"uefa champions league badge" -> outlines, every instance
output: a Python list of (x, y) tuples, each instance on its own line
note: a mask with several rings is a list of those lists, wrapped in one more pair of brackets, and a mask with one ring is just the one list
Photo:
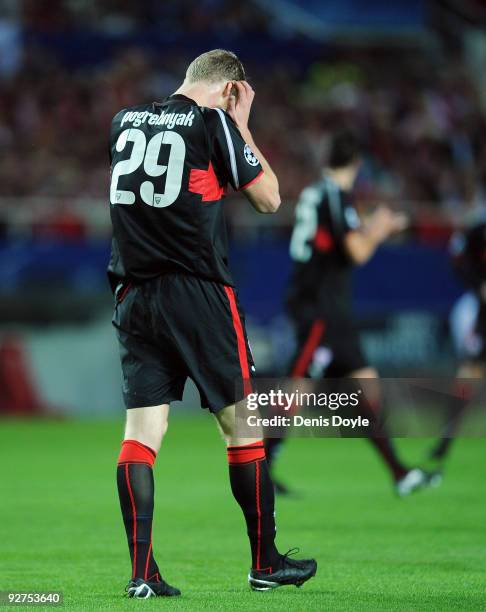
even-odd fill
[(246, 160), (248, 164), (252, 166), (256, 166), (260, 163), (258, 159), (248, 144), (245, 144), (244, 149), (244, 155)]

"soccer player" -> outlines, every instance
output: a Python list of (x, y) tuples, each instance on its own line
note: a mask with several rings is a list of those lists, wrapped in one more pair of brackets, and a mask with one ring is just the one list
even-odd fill
[[(452, 335), (460, 363), (457, 372), (457, 379), (483, 379), (486, 373), (486, 223), (483, 218), (474, 220), (464, 231), (455, 233), (450, 241), (450, 248), (454, 269), (469, 290), (454, 305), (450, 318)], [(472, 395), (472, 386), (469, 390), (465, 380), (460, 380), (460, 392), (455, 394), (453, 388), (447, 416), (447, 421), (440, 439), (429, 454), (435, 469), (441, 469), (450, 450)]]
[(235, 425), (235, 383), (249, 380), (254, 370), (243, 318), (228, 265), (226, 230), (223, 215), (223, 198), (227, 185), (242, 192), (259, 213), (274, 213), (280, 206), (278, 180), (253, 140), (247, 124), (255, 92), (245, 80), (244, 68), (236, 55), (226, 50), (214, 50), (200, 55), (189, 66), (182, 86), (164, 101), (124, 109), (113, 118), (110, 137), (111, 167), (110, 205), (113, 235), (109, 275), (116, 303), (113, 321), (119, 342), (123, 377), (123, 391), (127, 412), (126, 428), (117, 468), (118, 491), (132, 565), (132, 576), (126, 590), (130, 597), (177, 596), (181, 592), (164, 581), (152, 550), (152, 523), (154, 499), (153, 464), (167, 428), (170, 402), (181, 399), (186, 378), (192, 378), (200, 393), (201, 406), (213, 413), (226, 441), (231, 489), (245, 516), (252, 560), (248, 581), (253, 590), (267, 590), (284, 585), (299, 586), (317, 573), (315, 560), (296, 560), (280, 553), (275, 546), (274, 493), (262, 442), (238, 436)]
[[(351, 130), (342, 130), (332, 134), (328, 162), (321, 179), (303, 190), (296, 208), (296, 219), (290, 245), (290, 253), (294, 263), (290, 284), (287, 307), (296, 329), (298, 349), (291, 368), (291, 377), (333, 378), (346, 377), (361, 379), (376, 379), (378, 374), (375, 368), (371, 367), (362, 352), (360, 338), (353, 319), (351, 303), (351, 275), (353, 266), (365, 264), (385, 240), (406, 227), (407, 218), (382, 205), (362, 224), (349, 194), (354, 184), (360, 165), (360, 151), (358, 139)], [(428, 476), (422, 469), (409, 469), (398, 458), (392, 443), (382, 432), (369, 438), (387, 465), (392, 475), (397, 493), (402, 496), (428, 484)], [(282, 440), (274, 438), (266, 440), (267, 460), (272, 464)], [(286, 486), (277, 482), (277, 491), (286, 492)], [(375, 412), (377, 406), (367, 406)]]

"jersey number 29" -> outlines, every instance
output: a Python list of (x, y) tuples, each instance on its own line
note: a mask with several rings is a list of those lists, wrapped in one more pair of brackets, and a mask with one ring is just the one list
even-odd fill
[[(135, 203), (136, 196), (133, 191), (118, 189), (119, 178), (124, 175), (128, 175), (138, 170), (142, 163), (144, 172), (147, 177), (159, 177), (166, 173), (165, 189), (163, 193), (156, 193), (153, 181), (147, 180), (140, 183), (140, 197), (145, 204), (156, 207), (166, 207), (174, 203), (180, 193), (186, 149), (184, 140), (178, 133), (171, 131), (162, 131), (152, 137), (148, 142), (143, 131), (134, 128), (124, 130), (119, 136), (115, 146), (118, 153), (124, 150), (128, 142), (133, 142), (133, 147), (129, 158), (118, 162), (113, 166), (110, 189), (110, 201), (112, 205), (119, 204), (130, 205)], [(166, 165), (159, 165), (158, 160), (162, 145), (170, 145), (170, 154)]]

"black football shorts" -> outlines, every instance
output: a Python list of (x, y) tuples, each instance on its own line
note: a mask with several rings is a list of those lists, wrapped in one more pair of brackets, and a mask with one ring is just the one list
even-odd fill
[(338, 378), (347, 376), (353, 372), (370, 366), (363, 354), (359, 333), (350, 317), (328, 315), (310, 320), (296, 321), (297, 349), (291, 364), (290, 376), (296, 378), (305, 377), (318, 378), (322, 377), (331, 378)]
[(119, 342), (123, 379), (123, 392), (126, 408), (155, 406), (182, 399), (185, 382), (190, 377), (200, 392), (201, 406), (215, 413), (243, 398), (237, 396), (236, 388), (245, 388), (254, 371), (254, 364), (245, 329), (245, 322), (234, 288), (188, 275), (175, 273), (163, 275), (139, 285), (119, 286), (116, 292), (116, 303), (113, 321)]

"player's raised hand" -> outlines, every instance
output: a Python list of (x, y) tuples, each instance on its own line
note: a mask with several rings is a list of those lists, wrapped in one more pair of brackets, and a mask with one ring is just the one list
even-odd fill
[(403, 213), (398, 213), (383, 205), (375, 210), (371, 218), (371, 223), (379, 241), (385, 240), (390, 236), (406, 229), (409, 225), (409, 219), (407, 215)]
[(253, 89), (249, 83), (245, 81), (234, 81), (233, 84), (236, 90), (236, 95), (230, 96), (227, 112), (233, 119), (240, 130), (248, 128), (248, 121), (255, 93)]
[(393, 228), (394, 233), (400, 232), (406, 230), (410, 225), (410, 220), (409, 216), (405, 213), (401, 212), (399, 213), (395, 212), (393, 215), (393, 220), (394, 230)]

